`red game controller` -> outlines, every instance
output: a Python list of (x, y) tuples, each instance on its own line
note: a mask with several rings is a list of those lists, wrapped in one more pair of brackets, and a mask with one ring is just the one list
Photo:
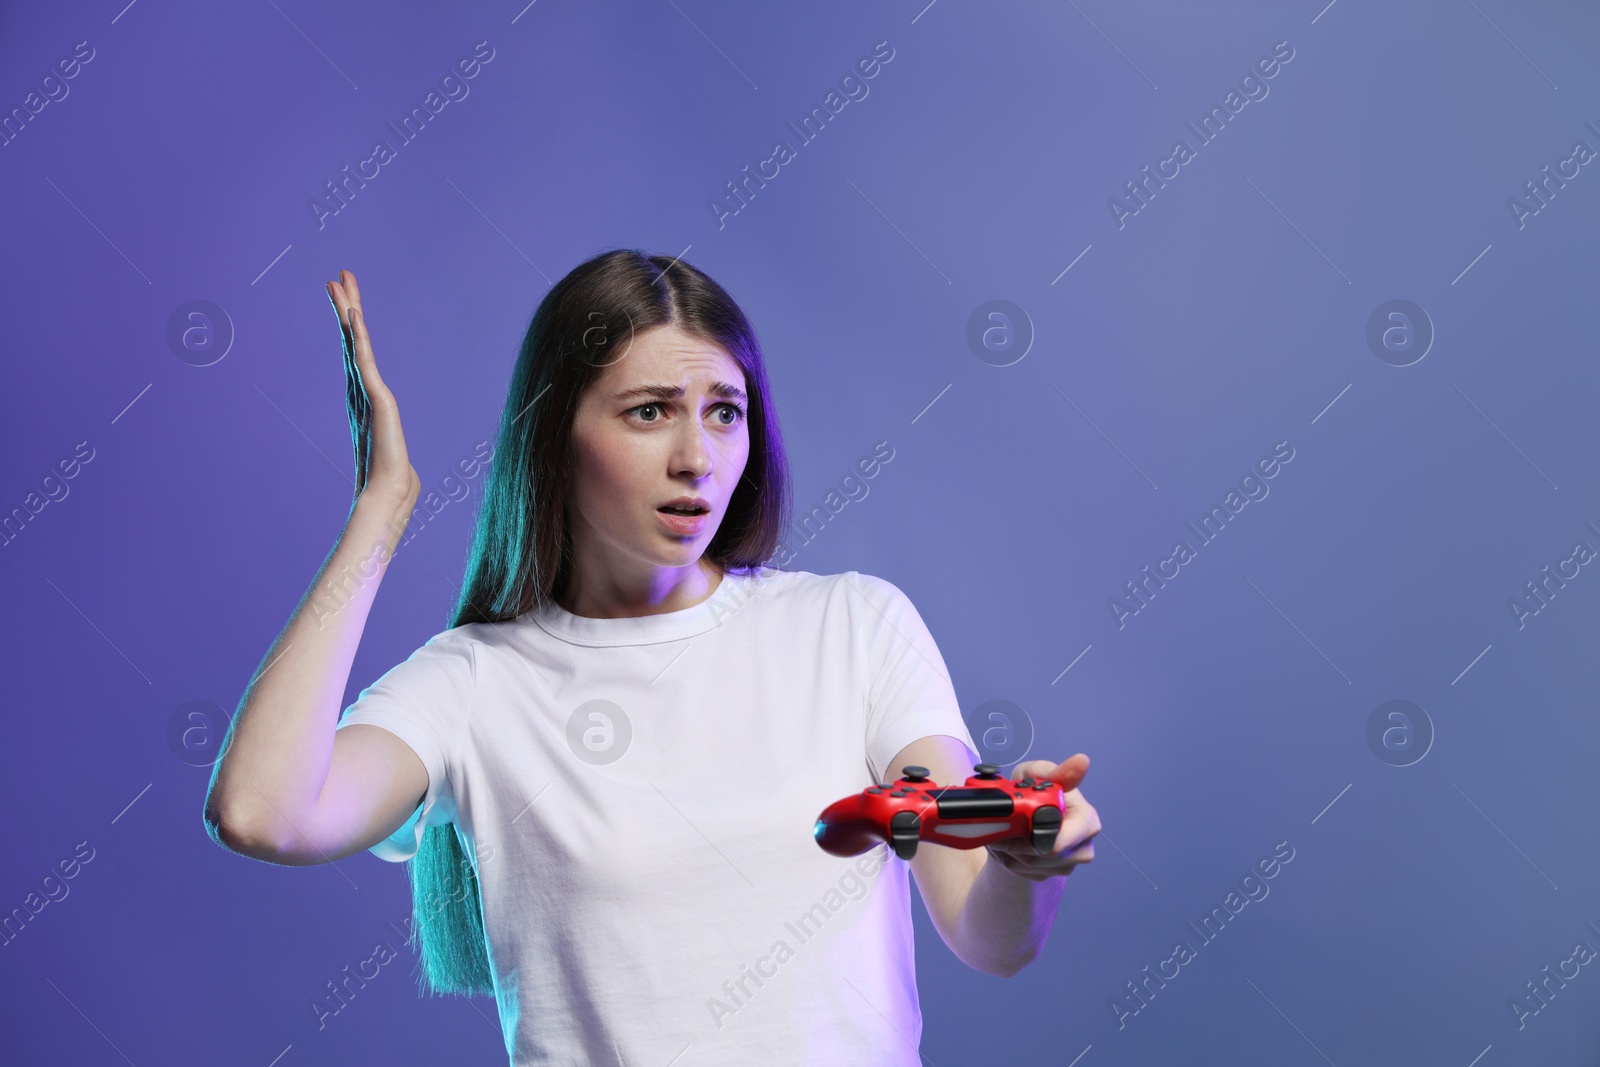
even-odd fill
[(903, 777), (895, 783), (875, 785), (826, 807), (815, 823), (814, 835), (821, 849), (836, 856), (854, 856), (866, 851), (879, 841), (887, 841), (900, 859), (911, 860), (921, 839), (960, 849), (971, 849), (997, 841), (1016, 838), (1030, 840), (1036, 854), (1051, 853), (1061, 822), (1066, 799), (1059, 785), (1050, 781), (1025, 778), (1012, 782), (1001, 777), (995, 764), (979, 763), (963, 786), (939, 787), (929, 780), (926, 767), (903, 766)]

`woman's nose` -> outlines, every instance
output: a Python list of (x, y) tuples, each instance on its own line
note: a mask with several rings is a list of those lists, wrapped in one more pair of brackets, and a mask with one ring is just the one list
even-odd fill
[(690, 472), (701, 477), (710, 470), (712, 459), (712, 451), (707, 431), (697, 426), (686, 426), (677, 443), (674, 466), (681, 470)]

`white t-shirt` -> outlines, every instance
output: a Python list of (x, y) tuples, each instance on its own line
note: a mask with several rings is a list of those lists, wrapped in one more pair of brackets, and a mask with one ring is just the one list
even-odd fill
[(603, 619), (576, 616), (551, 603), (505, 622), (469, 624), (440, 633), (362, 692), (338, 723), (380, 725), (405, 740), (428, 768), (429, 788), (409, 823), (370, 851), (393, 862), (411, 858), (425, 826), (454, 822), (465, 855), (475, 863), (499, 1013), (512, 1066), (598, 1064), (639, 1067), (917, 1066), (921, 1030), (906, 863), (882, 846), (854, 859), (829, 856), (813, 840), (814, 819), (830, 802), (901, 774), (886, 764), (908, 743), (929, 735), (951, 735), (974, 747), (941, 655), (913, 604), (892, 582), (857, 572), (831, 575), (763, 570), (727, 573), (708, 599), (687, 609), (642, 617)]

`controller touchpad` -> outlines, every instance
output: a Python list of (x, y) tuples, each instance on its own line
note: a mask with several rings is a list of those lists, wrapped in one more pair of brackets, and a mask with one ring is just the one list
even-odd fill
[(1014, 810), (1014, 803), (1009, 795), (997, 789), (948, 787), (931, 791), (936, 799), (939, 819), (991, 818), (1009, 818)]

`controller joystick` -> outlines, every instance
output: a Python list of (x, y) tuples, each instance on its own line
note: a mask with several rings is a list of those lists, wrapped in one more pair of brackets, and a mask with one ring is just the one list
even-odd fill
[(1066, 795), (1054, 781), (1027, 778), (1012, 782), (1003, 778), (994, 764), (979, 763), (963, 786), (939, 786), (930, 780), (928, 768), (913, 765), (902, 768), (903, 777), (894, 783), (878, 783), (826, 807), (815, 823), (814, 836), (821, 848), (836, 856), (855, 856), (885, 841), (899, 858), (910, 861), (922, 840), (968, 850), (1002, 840), (1027, 839), (1038, 855), (1050, 853), (1062, 823)]

